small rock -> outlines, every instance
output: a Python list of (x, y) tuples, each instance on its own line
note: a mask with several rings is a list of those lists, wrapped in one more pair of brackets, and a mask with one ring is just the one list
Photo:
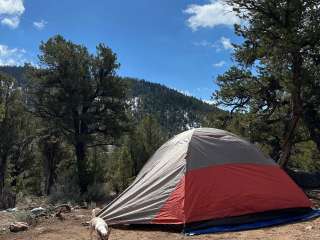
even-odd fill
[(80, 208), (81, 207), (77, 205), (73, 207), (72, 210), (79, 210)]
[(44, 208), (40, 207), (36, 208), (33, 208), (31, 211), (33, 214), (38, 215), (46, 211)]
[(44, 231), (46, 229), (43, 227), (39, 227), (34, 229), (36, 230), (36, 231), (40, 233)]
[(312, 226), (308, 226), (304, 229), (307, 230), (312, 230), (313, 227)]
[(10, 208), (5, 211), (9, 212), (17, 212), (18, 210), (18, 208)]
[(11, 224), (10, 224), (9, 228), (11, 232), (15, 232), (24, 231), (28, 229), (29, 227), (29, 225), (27, 223), (23, 222), (16, 222)]
[(77, 220), (81, 220), (85, 218), (87, 216), (83, 215), (76, 215), (74, 218)]
[(82, 222), (81, 224), (84, 226), (89, 226), (91, 224), (88, 222)]

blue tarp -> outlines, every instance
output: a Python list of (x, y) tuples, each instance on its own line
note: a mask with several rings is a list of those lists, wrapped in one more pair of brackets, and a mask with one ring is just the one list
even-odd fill
[(249, 230), (254, 229), (268, 227), (272, 226), (303, 221), (305, 221), (319, 217), (320, 217), (320, 209), (317, 209), (304, 214), (294, 216), (290, 215), (285, 215), (275, 219), (269, 220), (265, 220), (259, 221), (252, 223), (236, 225), (227, 225), (210, 227), (203, 229), (191, 230), (193, 229), (185, 229), (184, 233), (189, 236), (196, 235), (212, 233), (230, 232), (235, 231)]

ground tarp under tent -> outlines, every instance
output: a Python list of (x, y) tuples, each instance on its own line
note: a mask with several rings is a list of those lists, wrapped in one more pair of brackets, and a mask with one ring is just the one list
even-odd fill
[(211, 232), (228, 231), (236, 230), (233, 226), (244, 226), (240, 230), (266, 226), (266, 220), (271, 225), (294, 221), (306, 219), (311, 213), (316, 214), (311, 208), (312, 204), (305, 194), (292, 180), (274, 161), (263, 154), (256, 146), (233, 134), (222, 130), (210, 128), (199, 128), (186, 131), (177, 135), (161, 146), (147, 162), (131, 185), (113, 201), (104, 208), (98, 215), (111, 225), (116, 224), (171, 224), (180, 225), (187, 233), (200, 234), (199, 230), (211, 228)]

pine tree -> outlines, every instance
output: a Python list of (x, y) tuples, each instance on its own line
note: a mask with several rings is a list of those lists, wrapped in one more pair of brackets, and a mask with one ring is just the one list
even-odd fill
[(77, 161), (77, 166), (80, 189), (82, 193), (85, 193), (89, 184), (93, 181), (88, 170), (88, 163), (86, 155), (88, 148), (101, 145), (109, 144), (126, 129), (126, 87), (124, 83), (116, 74), (119, 64), (116, 56), (111, 49), (101, 44), (97, 46), (96, 55), (90, 54), (86, 47), (71, 42), (58, 35), (51, 38), (46, 42), (41, 44), (40, 49), (41, 53), (39, 57), (41, 68), (30, 67), (29, 72), (32, 81), (29, 90), (31, 97), (33, 108), (36, 115), (56, 128), (62, 133), (66, 141), (73, 145)]
[[(235, 59), (239, 66), (234, 66), (223, 75), (218, 77), (217, 81), (220, 88), (215, 94), (216, 99), (219, 103), (232, 108), (231, 112), (238, 111), (250, 113), (254, 127), (259, 127), (263, 131), (268, 131), (269, 127), (264, 127), (263, 123), (279, 129), (277, 136), (280, 140), (281, 152), (279, 159), (280, 165), (286, 166), (296, 140), (299, 127), (305, 123), (301, 122), (305, 117), (304, 106), (309, 102), (310, 96), (306, 96), (304, 92), (310, 92), (310, 86), (318, 84), (311, 66), (319, 66), (319, 55), (318, 50), (320, 46), (320, 19), (317, 1), (287, 0), (264, 0), (260, 1), (252, 0), (229, 0), (228, 3), (233, 6), (234, 10), (244, 22), (241, 26), (236, 24), (235, 28), (236, 34), (244, 38), (243, 44), (235, 46)], [(309, 128), (310, 134), (313, 130)]]

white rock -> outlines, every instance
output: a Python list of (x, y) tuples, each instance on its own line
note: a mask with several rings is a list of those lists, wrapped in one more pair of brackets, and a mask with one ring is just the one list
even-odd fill
[(76, 215), (75, 218), (76, 220), (80, 220), (86, 218), (86, 216), (84, 215)]
[(304, 229), (308, 230), (312, 230), (313, 227), (312, 226), (308, 226)]
[(43, 209), (45, 208), (39, 207), (37, 208), (35, 208), (30, 211), (34, 214), (39, 214), (47, 210)]
[(17, 212), (18, 210), (18, 208), (10, 208), (5, 211), (9, 212)]

